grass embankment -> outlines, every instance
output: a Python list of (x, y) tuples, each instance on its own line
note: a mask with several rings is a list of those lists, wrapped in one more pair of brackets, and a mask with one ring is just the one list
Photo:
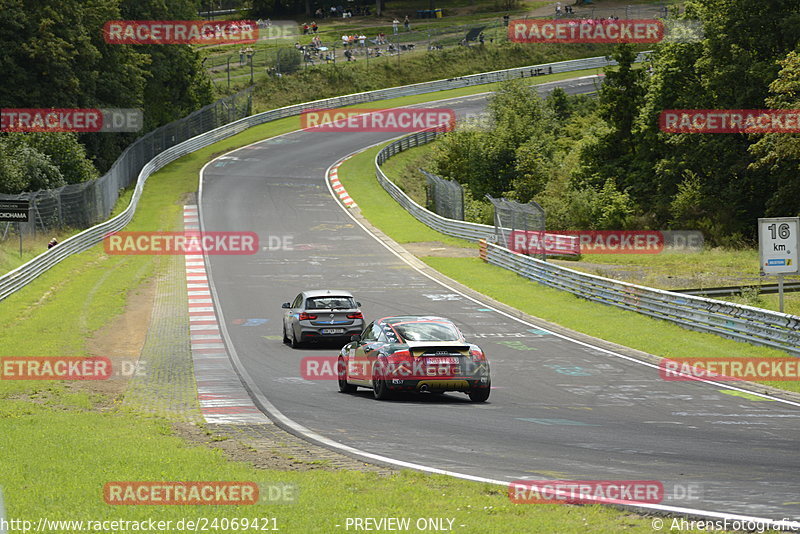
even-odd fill
[[(601, 507), (531, 506), (510, 504), (503, 488), (408, 472), (392, 477), (346, 471), (333, 473), (320, 471), (294, 472), (255, 469), (246, 464), (228, 461), (220, 451), (188, 445), (173, 434), (169, 420), (124, 409), (90, 390), (54, 382), (0, 381), (0, 451), (0, 481), (6, 502), (6, 519), (37, 521), (44, 517), (53, 520), (177, 520), (184, 518), (276, 518), (279, 531), (291, 533), (344, 532), (346, 517), (452, 517), (454, 531), (467, 533), (550, 532), (651, 532), (649, 520)], [(163, 265), (152, 256), (107, 256), (100, 245), (82, 254), (70, 257), (3, 302), (0, 313), (0, 356), (88, 356), (87, 339), (122, 312), (128, 299), (153, 277), (163, 274)], [(240, 506), (109, 506), (103, 500), (103, 485), (109, 481), (137, 481), (222, 480), (297, 484), (300, 494), (297, 504)], [(266, 124), (177, 160), (150, 178), (135, 218), (126, 230), (170, 230), (179, 227), (185, 194), (196, 190), (199, 168), (215, 154), (296, 128), (297, 118)], [(41, 532), (75, 532), (79, 528), (43, 526)], [(128, 200), (127, 194), (116, 209), (117, 213)]]
[(270, 77), (258, 81), (254, 94), (254, 105), (256, 112), (298, 103), (348, 94), (485, 72), (489, 68), (496, 70), (572, 59), (607, 55), (612, 49), (607, 45), (552, 45), (545, 48), (515, 43), (503, 43), (498, 45), (462, 47), (447, 49), (435, 52), (422, 52), (369, 61), (360, 60), (353, 63), (320, 66), (278, 78)]
[[(586, 334), (662, 357), (786, 357), (785, 352), (736, 342), (713, 335), (687, 330), (673, 324), (609, 306), (599, 304), (535, 283), (502, 268), (485, 263), (477, 258), (422, 257), (421, 259), (433, 268), (473, 289), (529, 314)], [(363, 213), (372, 223), (398, 242), (405, 243), (437, 240), (452, 242), (453, 240), (421, 224), (397, 204), (381, 187), (374, 178), (374, 158), (380, 147), (374, 147), (346, 161), (339, 169), (339, 178), (351, 197), (357, 202)], [(764, 382), (769, 385), (800, 393), (800, 382)]]

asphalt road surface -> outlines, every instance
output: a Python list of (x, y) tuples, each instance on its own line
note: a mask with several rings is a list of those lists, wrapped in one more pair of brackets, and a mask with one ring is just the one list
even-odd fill
[[(332, 197), (325, 183), (325, 170), (337, 160), (358, 149), (398, 135), (390, 133), (325, 133), (300, 131), (255, 144), (218, 158), (205, 169), (201, 203), (205, 231), (257, 231), (263, 246), (278, 248), (249, 256), (210, 256), (210, 270), (227, 330), (237, 355), (264, 395), (286, 416), (328, 438), (369, 452), (457, 472), (496, 479), (657, 480), (665, 484), (664, 504), (771, 518), (800, 518), (800, 408), (774, 400), (751, 400), (726, 387), (694, 382), (663, 381), (652, 367), (520, 323), (444, 287), (411, 268), (354, 223)], [(468, 339), (482, 346), (491, 359), (493, 391), (487, 404), (471, 404), (463, 393), (408, 395), (390, 403), (373, 400), (369, 389), (350, 395), (338, 393), (335, 381), (302, 380), (300, 371), (302, 357), (336, 355), (336, 347), (292, 349), (281, 343), (281, 305), (305, 288), (341, 288), (351, 290), (362, 303), (367, 320), (395, 314), (428, 314), (446, 316), (457, 323)], [(428, 106), (452, 106), (458, 114), (478, 113), (485, 107), (485, 97), (466, 97)], [(558, 82), (572, 93), (593, 90), (594, 80)], [(276, 247), (289, 237), (292, 247)]]

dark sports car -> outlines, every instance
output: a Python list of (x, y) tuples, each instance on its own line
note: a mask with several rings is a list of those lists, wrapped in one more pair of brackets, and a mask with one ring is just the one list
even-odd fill
[(407, 391), (441, 393), (448, 391), (466, 392), (473, 402), (484, 402), (489, 398), (491, 384), (489, 364), (483, 351), (478, 346), (467, 342), (457, 327), (449, 320), (439, 317), (417, 316), (385, 317), (369, 324), (360, 336), (355, 336), (352, 342), (344, 346), (338, 358), (337, 367), (339, 390), (346, 393), (354, 392), (359, 386), (373, 389), (375, 399), (384, 400), (396, 391)]

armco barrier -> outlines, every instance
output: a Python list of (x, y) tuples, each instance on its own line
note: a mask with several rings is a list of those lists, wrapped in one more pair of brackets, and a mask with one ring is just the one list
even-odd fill
[(407, 195), (382, 172), (380, 166), (386, 159), (406, 149), (431, 142), (442, 133), (441, 131), (429, 130), (415, 133), (397, 140), (384, 147), (376, 156), (375, 166), (377, 179), (390, 196), (417, 219), (432, 228), (444, 234), (473, 241), (489, 238), (495, 234), (494, 226), (485, 225), (446, 218), (430, 211), (417, 203)]
[(666, 320), (692, 330), (711, 333), (737, 340), (779, 349), (800, 356), (800, 317), (717, 300), (649, 288), (584, 273), (513, 252), (508, 249), (486, 241), (494, 238), (494, 227), (444, 218), (417, 204), (384, 175), (379, 165), (397, 152), (435, 140), (439, 132), (429, 131), (416, 133), (390, 143), (377, 154), (375, 164), (377, 179), (390, 195), (419, 221), (442, 233), (471, 240), (480, 240), (480, 257), (485, 261), (505, 268), (532, 280), (554, 288), (564, 290), (584, 298)]
[[(71, 255), (88, 249), (101, 241), (106, 234), (122, 230), (133, 217), (146, 180), (150, 175), (171, 162), (185, 155), (257, 125), (283, 118), (297, 115), (307, 110), (340, 107), (411, 95), (416, 95), (513, 79), (536, 76), (537, 69), (544, 69), (548, 72), (555, 73), (605, 67), (616, 63), (602, 56), (491, 72), (348, 95), (326, 99), (280, 108), (244, 118), (197, 136), (165, 150), (147, 163), (139, 174), (131, 201), (124, 211), (115, 217), (75, 235), (0, 278), (0, 300), (4, 299), (27, 284), (53, 266)], [(636, 60), (643, 61), (649, 53), (642, 52)]]
[(491, 243), (481, 243), (486, 248), (485, 261), (506, 268), (532, 280), (554, 288), (561, 289), (585, 298), (672, 322), (689, 329), (716, 334), (737, 340), (776, 348), (800, 356), (800, 317), (722, 301), (676, 293), (630, 284), (580, 272), (525, 256)]

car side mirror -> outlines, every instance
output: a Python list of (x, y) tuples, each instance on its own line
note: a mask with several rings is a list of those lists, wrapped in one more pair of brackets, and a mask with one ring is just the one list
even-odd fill
[(353, 334), (352, 336), (351, 334), (350, 340), (353, 342), (359, 342), (361, 339), (361, 335), (359, 334)]
[(291, 304), (287, 302), (282, 304), (282, 308), (286, 309), (291, 308)]
[(361, 307), (363, 305), (359, 302), (356, 302), (357, 307)]

